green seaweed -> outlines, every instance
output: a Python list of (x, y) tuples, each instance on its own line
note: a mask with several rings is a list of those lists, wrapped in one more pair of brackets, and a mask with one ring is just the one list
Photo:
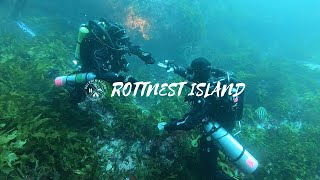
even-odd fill
[[(187, 132), (159, 133), (156, 126), (158, 122), (168, 121), (175, 118), (181, 118), (189, 109), (182, 96), (178, 97), (148, 97), (149, 108), (140, 106), (134, 97), (111, 97), (109, 93), (101, 103), (106, 108), (112, 113), (114, 122), (111, 128), (100, 121), (98, 114), (83, 111), (76, 105), (69, 103), (69, 94), (64, 88), (53, 87), (53, 80), (46, 76), (51, 68), (57, 68), (61, 74), (67, 74), (71, 72), (70, 63), (71, 54), (66, 39), (60, 40), (61, 34), (49, 33), (31, 40), (21, 40), (11, 36), (3, 36), (0, 48), (0, 122), (0, 179), (124, 179), (131, 173), (136, 175), (140, 179), (174, 179), (178, 178), (195, 179), (199, 176), (199, 166), (198, 149), (192, 146), (191, 141), (201, 133), (197, 129)], [(226, 31), (221, 38), (228, 50), (221, 51), (213, 49), (205, 55), (215, 60), (214, 65), (228, 69), (231, 63), (236, 76), (246, 84), (246, 90), (243, 126), (240, 141), (258, 160), (260, 164), (254, 179), (316, 179), (316, 174), (319, 169), (319, 122), (318, 124), (320, 97), (319, 85), (314, 81), (315, 73), (284, 59), (268, 59), (264, 57), (259, 57), (250, 43), (244, 45), (230, 32)], [(158, 145), (152, 149), (152, 156), (145, 157), (133, 157), (139, 163), (133, 172), (122, 172), (118, 170), (114, 172), (106, 172), (104, 162), (112, 157), (102, 157), (96, 152), (103, 144), (97, 141), (103, 139), (108, 140), (115, 137), (130, 142), (135, 141), (160, 143), (170, 137), (174, 139), (174, 144), (179, 155), (175, 157), (171, 165), (163, 165)], [(199, 29), (203, 33), (203, 22), (196, 22), (201, 17), (201, 13), (193, 9), (184, 0), (179, 3), (180, 12), (185, 15), (182, 19), (191, 21), (189, 32), (192, 40), (199, 38), (192, 29)], [(278, 125), (268, 129), (259, 129), (255, 126), (256, 116), (254, 111), (259, 105), (266, 108)], [(236, 176), (236, 170), (221, 153), (219, 160), (219, 167), (229, 175)], [(285, 118), (289, 121), (302, 120), (303, 126), (299, 129), (287, 124), (279, 125)], [(290, 119), (289, 112), (298, 112), (299, 119)], [(38, 23), (44, 20), (31, 17), (28, 22)], [(120, 145), (116, 150), (122, 153), (126, 152), (126, 147)], [(149, 76), (148, 73), (137, 72), (139, 77)], [(253, 178), (239, 173), (238, 178)], [(301, 77), (295, 72), (305, 72), (305, 76)], [(72, 32), (70, 37), (77, 36)]]
[[(8, 179), (12, 178), (16, 179), (35, 178), (40, 179), (52, 177), (57, 178), (61, 177), (72, 179), (79, 177), (88, 178), (93, 178), (98, 169), (97, 160), (98, 157), (93, 147), (94, 137), (92, 136), (79, 133), (83, 128), (88, 130), (89, 126), (70, 126), (72, 118), (76, 118), (79, 124), (90, 121), (89, 115), (78, 110), (70, 104), (64, 102), (65, 94), (63, 90), (59, 90), (53, 87), (53, 80), (44, 78), (50, 65), (66, 64), (64, 59), (65, 52), (60, 41), (53, 42), (50, 46), (45, 46), (47, 39), (44, 38), (40, 43), (32, 47), (26, 42), (17, 42), (13, 39), (6, 39), (11, 42), (11, 48), (9, 48), (9, 54), (12, 47), (18, 52), (23, 52), (23, 49), (29, 49), (28, 57), (18, 53), (16, 58), (3, 61), (0, 70), (2, 82), (1, 89), (6, 89), (8, 93), (0, 95), (0, 111), (1, 117), (0, 142), (1, 146), (0, 151), (0, 175), (1, 179)], [(50, 55), (53, 49), (58, 57)]]

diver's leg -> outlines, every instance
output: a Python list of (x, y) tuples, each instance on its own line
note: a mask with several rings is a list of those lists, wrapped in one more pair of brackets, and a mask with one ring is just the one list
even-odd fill
[(77, 85), (73, 85), (75, 86), (67, 86), (66, 88), (68, 91), (70, 95), (70, 102), (73, 103), (79, 103), (85, 100), (86, 96), (86, 93), (83, 86)]
[(200, 140), (200, 154), (201, 172), (202, 176), (201, 177), (202, 180), (233, 180), (235, 179), (230, 177), (222, 171), (218, 170), (217, 162), (218, 156), (218, 148), (214, 143), (211, 137), (202, 137)]
[(201, 179), (204, 180), (214, 180), (216, 175), (217, 169), (217, 163), (218, 151), (217, 147), (213, 144), (211, 137), (207, 137), (209, 138), (203, 136), (200, 140), (200, 154), (201, 174)]

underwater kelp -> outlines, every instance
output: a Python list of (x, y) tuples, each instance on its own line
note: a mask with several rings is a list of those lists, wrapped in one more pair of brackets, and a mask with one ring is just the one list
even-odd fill
[[(242, 135), (245, 141), (244, 145), (252, 149), (257, 155), (257, 159), (260, 159), (260, 165), (256, 177), (260, 179), (280, 179), (284, 178), (297, 179), (316, 179), (316, 173), (319, 168), (316, 164), (320, 162), (316, 157), (317, 151), (315, 147), (320, 144), (316, 137), (319, 136), (319, 125), (316, 121), (316, 117), (320, 114), (319, 110), (315, 106), (320, 103), (318, 98), (319, 90), (319, 86), (314, 79), (310, 71), (298, 64), (286, 59), (276, 62), (262, 62), (253, 64), (256, 73), (250, 75), (244, 72), (239, 74), (246, 84), (250, 93), (246, 92), (246, 104), (244, 113), (245, 123)], [(265, 129), (256, 127), (252, 124), (257, 121), (257, 117), (253, 111), (258, 106), (265, 106), (271, 114), (271, 121), (264, 123), (269, 123), (270, 127)], [(262, 80), (264, 81), (262, 85), (257, 84)], [(296, 72), (304, 72), (302, 77), (302, 74)], [(242, 69), (246, 72), (246, 67)], [(315, 151), (311, 152), (314, 147)]]
[[(5, 93), (1, 95), (1, 146), (2, 167), (1, 178), (34, 178), (73, 179), (78, 178), (91, 179), (95, 177), (104, 177), (103, 173), (98, 173), (99, 168), (104, 168), (103, 163), (105, 159), (99, 160), (96, 148), (99, 144), (96, 138), (108, 140), (114, 137), (126, 139), (127, 145), (134, 141), (138, 140), (143, 143), (152, 142), (148, 151), (149, 158), (137, 157), (142, 164), (136, 167), (135, 173), (140, 177), (153, 177), (158, 174), (160, 180), (168, 175), (172, 178), (183, 174), (182, 162), (193, 162), (185, 160), (188, 155), (190, 159), (190, 153), (181, 152), (178, 145), (182, 138), (160, 138), (156, 126), (161, 111), (171, 110), (164, 113), (168, 120), (173, 114), (177, 117), (183, 115), (180, 111), (182, 100), (177, 98), (167, 104), (159, 100), (158, 106), (147, 112), (138, 107), (132, 98), (106, 98), (102, 103), (113, 115), (114, 122), (112, 128), (101, 124), (95, 114), (82, 111), (75, 105), (68, 103), (68, 95), (67, 91), (53, 86), (53, 79), (47, 73), (56, 68), (62, 74), (70, 74), (69, 60), (65, 58), (69, 56), (68, 48), (59, 40), (55, 34), (49, 34), (45, 37), (39, 37), (33, 40), (18, 41), (12, 37), (6, 39), (5, 43), (10, 44), (10, 48), (2, 51), (3, 57), (7, 57), (7, 53), (21, 52), (13, 58), (5, 58), (1, 63), (1, 88)], [(106, 173), (105, 178), (127, 177), (127, 172), (119, 171), (118, 172)], [(169, 146), (175, 150), (171, 158), (167, 158), (170, 151)], [(119, 152), (125, 151), (127, 146), (117, 148)], [(188, 151), (188, 148), (181, 148), (182, 151)], [(166, 170), (169, 174), (162, 174)], [(177, 154), (183, 154), (179, 158)], [(163, 147), (161, 152), (159, 147)]]
[[(197, 160), (197, 158), (190, 159), (194, 151), (190, 147), (190, 141), (186, 132), (179, 135), (160, 135), (156, 127), (157, 123), (161, 121), (167, 121), (171, 118), (175, 117), (177, 118), (182, 116), (183, 104), (183, 95), (182, 97), (168, 98), (165, 100), (158, 100), (157, 103), (148, 109), (137, 106), (133, 97), (107, 97), (103, 101), (103, 105), (114, 114), (113, 119), (112, 133), (104, 137), (110, 141), (101, 143), (101, 149), (99, 150), (102, 155), (102, 160), (106, 167), (106, 172), (102, 177), (109, 178), (124, 178), (132, 174), (139, 178), (144, 178), (169, 179), (186, 176), (189, 172), (184, 168), (183, 164), (188, 164)], [(114, 152), (111, 155), (109, 151)], [(186, 158), (188, 156), (188, 162)]]
[(277, 129), (270, 129), (265, 131), (246, 127), (243, 136), (244, 134), (245, 145), (254, 150), (257, 154), (257, 158), (260, 159), (260, 166), (256, 173), (255, 177), (261, 179), (282, 179), (286, 178), (293, 179), (316, 179), (316, 173), (320, 160), (317, 155), (319, 152), (316, 147), (319, 142), (317, 136), (318, 133), (316, 129), (309, 126), (307, 126), (297, 133), (289, 125), (284, 125)]
[[(98, 157), (93, 145), (94, 138), (89, 134), (79, 133), (93, 125), (93, 119), (86, 113), (81, 111), (66, 101), (67, 96), (65, 91), (53, 87), (53, 80), (47, 77), (48, 70), (53, 66), (60, 67), (61, 72), (67, 69), (66, 57), (68, 56), (67, 48), (61, 41), (57, 40), (56, 35), (51, 34), (46, 37), (39, 37), (33, 40), (19, 40), (12, 37), (5, 37), (2, 45), (11, 44), (1, 48), (0, 84), (2, 92), (0, 99), (0, 125), (0, 155), (1, 159), (0, 166), (0, 175), (1, 179), (13, 178), (14, 179), (38, 178), (45, 179), (49, 178), (58, 179), (64, 178), (69, 179), (73, 179), (78, 177), (89, 178), (95, 177), (98, 167)], [(14, 59), (9, 55), (14, 52)]]

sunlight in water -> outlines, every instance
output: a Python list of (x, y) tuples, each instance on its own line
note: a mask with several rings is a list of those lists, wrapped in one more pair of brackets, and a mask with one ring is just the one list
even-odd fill
[(126, 22), (126, 24), (130, 29), (134, 29), (138, 28), (142, 35), (144, 39), (149, 40), (150, 38), (150, 37), (147, 33), (147, 32), (150, 28), (150, 25), (147, 20), (137, 15), (136, 14), (131, 6), (130, 8), (129, 6), (128, 10), (128, 14)]

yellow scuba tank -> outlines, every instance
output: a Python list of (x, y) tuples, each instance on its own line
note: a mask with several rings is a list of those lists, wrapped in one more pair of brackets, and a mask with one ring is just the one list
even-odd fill
[(81, 25), (81, 27), (79, 29), (78, 39), (76, 47), (75, 54), (74, 56), (76, 60), (79, 60), (80, 58), (80, 45), (85, 36), (89, 33), (89, 31), (87, 27), (84, 26), (86, 25)]
[(202, 135), (198, 135), (196, 138), (191, 141), (191, 145), (194, 147), (198, 147), (198, 143), (199, 139), (203, 136)]

